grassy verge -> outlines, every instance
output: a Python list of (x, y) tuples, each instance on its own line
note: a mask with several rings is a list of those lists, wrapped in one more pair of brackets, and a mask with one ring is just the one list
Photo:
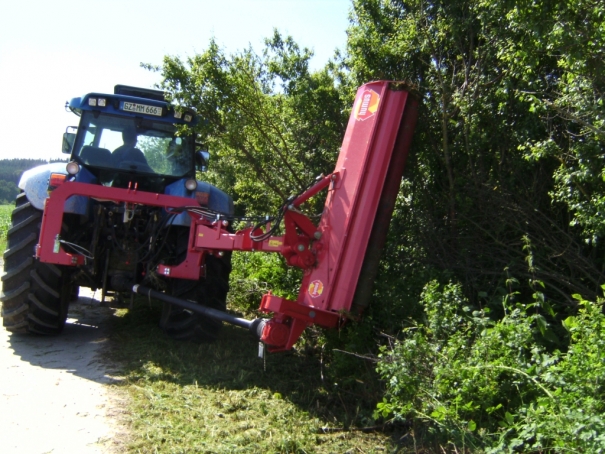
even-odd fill
[(359, 423), (360, 408), (355, 395), (323, 382), (320, 357), (311, 354), (293, 353), (270, 354), (264, 362), (256, 357), (258, 346), (242, 328), (225, 326), (219, 341), (208, 346), (171, 341), (158, 329), (159, 305), (138, 299), (133, 310), (119, 310), (113, 321), (114, 359), (125, 365), (123, 373), (125, 380), (119, 386), (124, 387), (132, 399), (127, 414), (132, 437), (128, 446), (129, 452), (212, 453), (354, 453), (393, 452), (394, 446), (389, 435), (379, 432), (369, 432), (349, 427)]
[[(226, 325), (219, 341), (213, 344), (203, 345), (172, 341), (157, 327), (160, 308), (158, 303), (138, 298), (132, 310), (120, 310), (112, 320), (112, 358), (124, 366), (121, 374), (126, 378), (117, 386), (130, 396), (129, 405), (125, 412), (130, 435), (126, 448), (128, 452), (199, 453), (361, 453), (394, 452), (396, 435), (360, 429), (374, 424), (370, 417), (374, 402), (364, 392), (364, 384), (356, 382), (355, 377), (343, 377), (339, 385), (324, 376), (328, 375), (320, 352), (309, 347), (302, 352), (269, 354), (264, 362), (257, 358), (258, 344), (242, 329)], [(6, 237), (13, 205), (0, 205), (0, 250), (6, 250)]]
[(7, 232), (10, 226), (12, 209), (13, 210), (15, 205), (11, 204), (9, 205), (0, 205), (0, 250), (3, 254), (6, 248), (7, 238)]

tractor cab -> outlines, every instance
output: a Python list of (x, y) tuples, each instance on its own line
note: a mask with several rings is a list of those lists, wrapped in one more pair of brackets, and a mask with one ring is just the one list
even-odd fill
[[(163, 92), (117, 85), (112, 95), (92, 93), (80, 98), (74, 98), (68, 104), (68, 108), (81, 117), (76, 136), (67, 137), (64, 143), (73, 142), (69, 145), (72, 160), (92, 173), (102, 185), (117, 187), (125, 187), (129, 184), (137, 184), (140, 189), (157, 191), (167, 184), (182, 178), (194, 177), (196, 168), (195, 138), (191, 136), (179, 135), (178, 125), (195, 123), (197, 119), (192, 111), (179, 111), (165, 101)], [(198, 168), (202, 164), (203, 158), (198, 158)]]

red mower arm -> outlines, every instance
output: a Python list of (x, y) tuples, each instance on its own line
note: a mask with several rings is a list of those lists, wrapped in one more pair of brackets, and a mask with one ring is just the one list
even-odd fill
[[(228, 250), (278, 252), (284, 255), (289, 265), (303, 268), (304, 275), (297, 300), (291, 301), (269, 293), (261, 301), (260, 310), (275, 314), (265, 326), (261, 339), (274, 351), (290, 349), (308, 325), (315, 324), (330, 328), (338, 326), (352, 311), (357, 315), (367, 304), (397, 195), (417, 116), (418, 101), (405, 88), (403, 84), (381, 81), (367, 84), (359, 88), (335, 170), (331, 175), (325, 177), (286, 207), (284, 213), (285, 235), (256, 242), (251, 239), (249, 230), (233, 234), (227, 233), (218, 222), (213, 227), (200, 220), (196, 228), (194, 250)], [(297, 207), (313, 195), (327, 188), (327, 195), (321, 219), (317, 227), (305, 216), (297, 211)]]

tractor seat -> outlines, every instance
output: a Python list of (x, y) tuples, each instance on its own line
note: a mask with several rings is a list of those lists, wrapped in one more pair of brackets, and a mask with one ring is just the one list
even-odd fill
[(111, 156), (111, 152), (107, 149), (98, 147), (90, 146), (84, 146), (81, 151), (79, 156), (83, 163), (87, 165), (96, 166), (106, 167), (110, 164)]

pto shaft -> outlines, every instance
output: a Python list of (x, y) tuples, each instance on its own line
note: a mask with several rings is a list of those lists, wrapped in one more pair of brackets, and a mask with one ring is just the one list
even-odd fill
[(268, 320), (260, 318), (252, 320), (248, 320), (236, 317), (222, 311), (200, 305), (190, 301), (172, 296), (137, 284), (132, 287), (133, 292), (176, 305), (196, 313), (215, 320), (246, 328), (254, 335), (256, 339), (260, 339), (265, 325)]

